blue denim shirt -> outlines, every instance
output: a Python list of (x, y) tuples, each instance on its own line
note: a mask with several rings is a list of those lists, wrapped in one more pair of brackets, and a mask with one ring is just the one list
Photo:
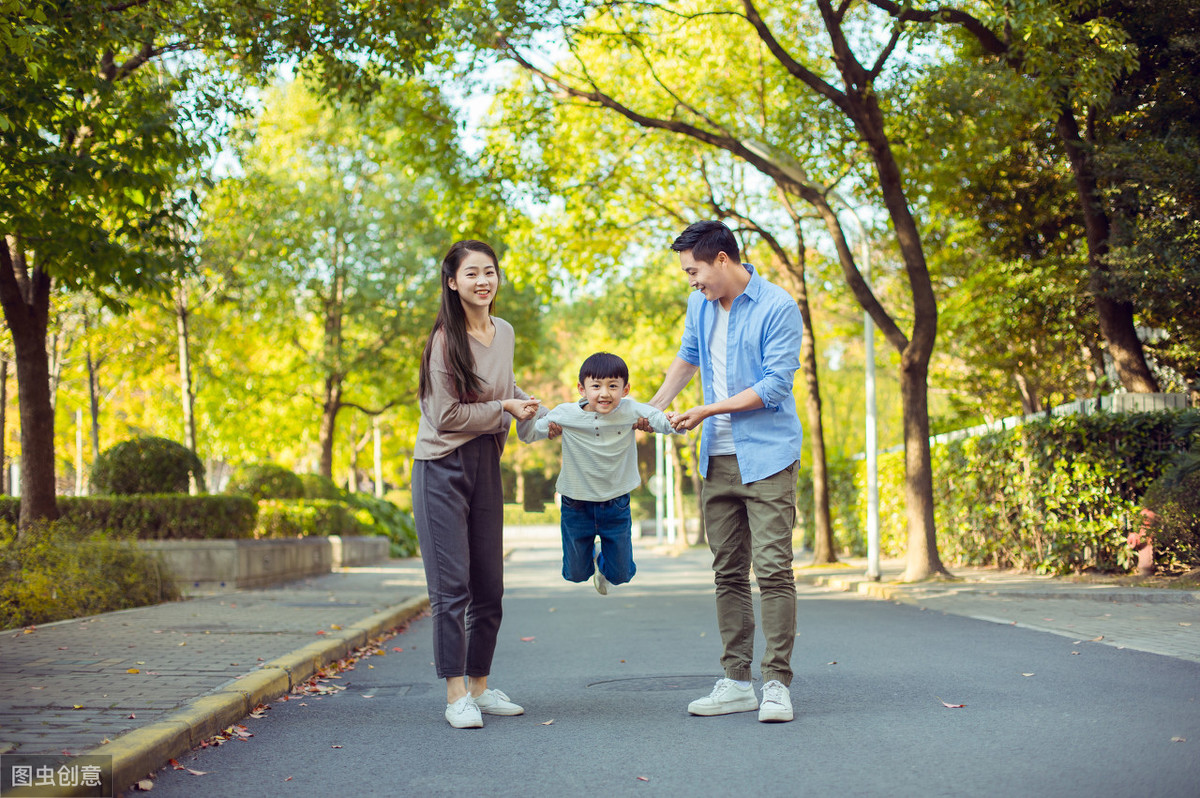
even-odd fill
[[(803, 324), (797, 304), (787, 292), (762, 278), (750, 264), (742, 264), (752, 275), (744, 292), (733, 300), (730, 310), (727, 345), (727, 379), (730, 398), (751, 387), (763, 401), (764, 408), (730, 414), (733, 439), (743, 483), (747, 484), (774, 475), (801, 458), (802, 432), (793, 395), (794, 376), (799, 364)], [(705, 403), (715, 402), (710, 341), (717, 314), (717, 301), (708, 301), (698, 290), (690, 295), (678, 357), (699, 367)], [(702, 428), (699, 459), (701, 474), (707, 478), (711, 425), (706, 422)]]

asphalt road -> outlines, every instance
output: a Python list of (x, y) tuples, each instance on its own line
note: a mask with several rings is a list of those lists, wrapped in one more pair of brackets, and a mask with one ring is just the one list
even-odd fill
[[(454, 730), (443, 720), (444, 687), (432, 670), (428, 618), (386, 643), (387, 656), (366, 658), (331, 684), (346, 688), (332, 695), (289, 698), (243, 724), (253, 736), (178, 758), (182, 770), (167, 768), (156, 775), (155, 796), (627, 796), (1163, 796), (1200, 796), (1200, 664), (853, 595), (800, 586), (792, 724), (760, 724), (755, 713), (706, 718), (687, 715), (687, 702), (708, 692), (720, 673), (709, 558), (702, 550), (671, 558), (638, 548), (639, 572), (633, 583), (599, 597), (589, 584), (570, 585), (559, 577), (558, 551), (535, 543), (516, 549), (507, 566), (505, 615), (491, 682), (527, 708), (525, 716), (486, 717), (483, 730)], [(405, 578), (424, 583), (416, 564)]]

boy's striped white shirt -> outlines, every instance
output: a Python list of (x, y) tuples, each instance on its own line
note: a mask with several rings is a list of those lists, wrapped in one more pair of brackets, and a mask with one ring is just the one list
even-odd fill
[(584, 410), (585, 401), (561, 403), (536, 421), (535, 428), (539, 438), (547, 434), (550, 421), (562, 426), (562, 468), (556, 484), (558, 493), (573, 499), (587, 501), (605, 501), (633, 491), (640, 485), (634, 424), (639, 417), (645, 417), (656, 432), (664, 434), (675, 433), (664, 413), (656, 408), (625, 397), (611, 413), (603, 414)]

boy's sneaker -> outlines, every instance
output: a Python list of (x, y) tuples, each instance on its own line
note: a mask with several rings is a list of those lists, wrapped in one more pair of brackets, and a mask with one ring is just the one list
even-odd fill
[(758, 718), (760, 722), (787, 722), (793, 720), (793, 711), (789, 688), (777, 680), (770, 680), (763, 685), (763, 696)]
[(758, 708), (759, 703), (752, 686), (741, 687), (733, 680), (721, 677), (716, 683), (710, 695), (691, 702), (688, 707), (688, 712), (693, 715), (710, 716), (752, 711)]
[(482, 728), (483, 724), (481, 712), (479, 707), (471, 696), (467, 694), (453, 703), (447, 704), (444, 716), (453, 728)]
[(598, 565), (598, 553), (593, 559), (594, 570), (593, 577), (593, 583), (597, 592), (602, 595), (607, 595), (609, 582), (601, 571)]
[(505, 693), (499, 690), (487, 689), (473, 700), (483, 714), (487, 714), (503, 716), (512, 716), (524, 714), (523, 707), (513, 703)]

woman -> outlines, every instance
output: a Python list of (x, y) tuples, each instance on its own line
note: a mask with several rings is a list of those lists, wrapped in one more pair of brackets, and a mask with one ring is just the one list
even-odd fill
[(438, 676), (447, 680), (446, 720), (455, 728), (482, 728), (482, 714), (519, 715), (525, 711), (504, 693), (487, 687), (501, 617), (503, 586), (501, 453), (514, 417), (522, 440), (534, 440), (533, 419), (547, 411), (516, 386), (513, 373), (514, 333), (511, 324), (491, 316), (500, 278), (497, 256), (486, 243), (471, 240), (454, 243), (441, 265), (442, 301), (422, 357), (419, 380), (420, 418), (412, 483), (413, 506), (432, 610), (434, 658)]

